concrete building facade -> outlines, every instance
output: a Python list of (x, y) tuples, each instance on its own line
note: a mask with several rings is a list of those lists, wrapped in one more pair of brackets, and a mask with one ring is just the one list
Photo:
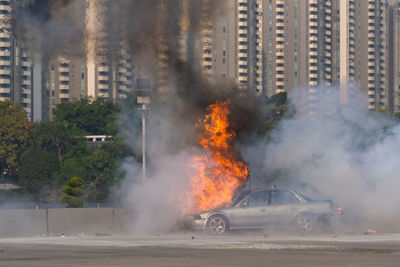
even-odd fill
[(207, 1), (204, 1), (202, 13), (202, 30), (200, 36), (200, 43), (197, 51), (200, 51), (200, 63), (206, 76), (217, 82), (222, 79), (235, 80), (239, 86), (246, 87), (248, 86), (254, 88), (261, 94), (263, 90), (263, 31), (262, 0), (237, 0), (235, 1), (226, 1), (218, 7), (219, 11), (211, 18), (209, 7)]
[(388, 97), (391, 102), (389, 103), (389, 107), (393, 107), (392, 108), (391, 112), (396, 113), (400, 113), (400, 0), (392, 0), (388, 2), (390, 3), (389, 10), (389, 48), (388, 52), (389, 54), (388, 58), (389, 72), (389, 95)]
[(0, 19), (2, 22), (0, 29), (0, 101), (9, 100), (19, 102), (26, 112), (29, 119), (33, 120), (33, 64), (31, 59), (27, 54), (25, 50), (13, 37), (11, 33), (11, 26), (8, 22), (14, 4), (14, 0), (0, 1)]

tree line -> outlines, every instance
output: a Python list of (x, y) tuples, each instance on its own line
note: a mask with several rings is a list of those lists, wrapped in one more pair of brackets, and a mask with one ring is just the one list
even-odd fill
[[(111, 190), (122, 181), (123, 175), (119, 169), (120, 159), (130, 154), (118, 134), (117, 117), (121, 109), (115, 103), (102, 99), (83, 98), (78, 101), (62, 103), (55, 108), (53, 120), (32, 123), (28, 120), (24, 111), (18, 103), (8, 101), (0, 102), (0, 164), (2, 176), (2, 183), (8, 178), (21, 187), (21, 191), (33, 196), (39, 201), (53, 201), (58, 199), (62, 187), (68, 184), (72, 178), (78, 178), (82, 180), (81, 188), (82, 192), (82, 199), (92, 201), (104, 201), (112, 194)], [(99, 147), (91, 148), (83, 137), (88, 135), (102, 135), (113, 136), (112, 142), (106, 142)]]

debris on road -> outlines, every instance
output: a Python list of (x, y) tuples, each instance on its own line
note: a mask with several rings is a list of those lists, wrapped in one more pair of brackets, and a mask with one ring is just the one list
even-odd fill
[(367, 232), (363, 233), (366, 235), (371, 234), (376, 234), (377, 232), (377, 231), (372, 229), (368, 229)]

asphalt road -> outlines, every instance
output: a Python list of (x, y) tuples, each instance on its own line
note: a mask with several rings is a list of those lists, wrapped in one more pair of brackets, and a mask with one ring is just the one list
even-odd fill
[(111, 236), (101, 237), (90, 237), (86, 236), (72, 237), (46, 237), (7, 239), (0, 239), (0, 266), (167, 266), (399, 266), (400, 258), (400, 234), (354, 235), (282, 236), (269, 236), (257, 233), (247, 234), (236, 234), (220, 237), (214, 237), (181, 233), (183, 234), (153, 235), (140, 235), (120, 237)]

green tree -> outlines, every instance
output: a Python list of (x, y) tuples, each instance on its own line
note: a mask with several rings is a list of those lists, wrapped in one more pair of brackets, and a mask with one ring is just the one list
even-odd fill
[(119, 107), (111, 101), (106, 100), (101, 98), (95, 99), (85, 97), (75, 102), (66, 102), (58, 105), (54, 113), (56, 122), (66, 123), (70, 126), (83, 131), (87, 134), (94, 135), (112, 135), (117, 133), (118, 129), (116, 121), (116, 116), (119, 111)]
[(259, 129), (259, 134), (264, 136), (268, 139), (272, 131), (279, 123), (283, 119), (288, 118), (294, 115), (294, 108), (290, 103), (287, 98), (287, 92), (283, 92), (277, 94), (270, 97), (265, 96), (263, 99), (265, 104), (264, 120)]
[(88, 178), (87, 183), (86, 197), (90, 200), (104, 200), (110, 193), (111, 188), (116, 185), (120, 183), (122, 179), (122, 175), (118, 173), (119, 165), (118, 161), (116, 159), (116, 147), (111, 144), (105, 145), (100, 149), (96, 150), (93, 154), (84, 159), (84, 163), (91, 174)]
[(58, 169), (59, 164), (57, 158), (57, 154), (53, 151), (46, 151), (37, 146), (33, 146), (22, 155), (22, 164), (20, 164), (18, 171), (18, 181), (23, 191), (30, 194), (36, 198), (42, 200), (54, 200), (54, 192), (59, 188), (58, 183), (53, 180), (53, 172)]
[(0, 164), (1, 176), (3, 179), (4, 169), (7, 168), (16, 168), (20, 159), (21, 153), (28, 147), (32, 140), (32, 125), (27, 118), (26, 113), (18, 103), (7, 101), (0, 101)]
[(83, 179), (82, 179), (78, 177), (72, 177), (67, 183), (67, 184), (62, 187), (61, 190), (62, 193), (60, 197), (60, 201), (63, 202), (67, 203), (69, 209), (70, 208), (82, 208), (83, 206), (83, 198), (82, 198), (84, 191), (80, 188), (83, 184)]
[(26, 152), (22, 154), (21, 161), (17, 175), (19, 183), (23, 191), (31, 194), (35, 197), (41, 200), (54, 200), (57, 196), (60, 185), (64, 183), (68, 178), (74, 176), (62, 177), (56, 175), (63, 165), (64, 157), (75, 148), (85, 146), (84, 139), (76, 138), (80, 133), (78, 130), (70, 128), (65, 125), (58, 122), (41, 122), (35, 124), (34, 131), (34, 142)]
[[(116, 117), (120, 109), (112, 102), (99, 99), (93, 101), (88, 98), (82, 98), (79, 102), (59, 104), (55, 110), (55, 121), (35, 123), (35, 141), (29, 151), (24, 154), (22, 165), (18, 174), (20, 184), (24, 191), (32, 194), (42, 200), (58, 199), (59, 189), (71, 177), (81, 177), (83, 182), (82, 188), (83, 192), (82, 199), (87, 199), (101, 201), (109, 196), (112, 188), (121, 181), (122, 176), (118, 171), (120, 162), (116, 159), (127, 154), (128, 150), (117, 133)], [(88, 147), (82, 136), (88, 134), (113, 134), (113, 142), (105, 144), (100, 147)]]
[(54, 151), (56, 154), (60, 167), (64, 156), (72, 146), (79, 142), (83, 142), (83, 140), (78, 138), (84, 133), (80, 130), (70, 126), (66, 123), (56, 121), (54, 122), (42, 122), (37, 125), (36, 137), (36, 141), (37, 145), (41, 147), (45, 151)]

